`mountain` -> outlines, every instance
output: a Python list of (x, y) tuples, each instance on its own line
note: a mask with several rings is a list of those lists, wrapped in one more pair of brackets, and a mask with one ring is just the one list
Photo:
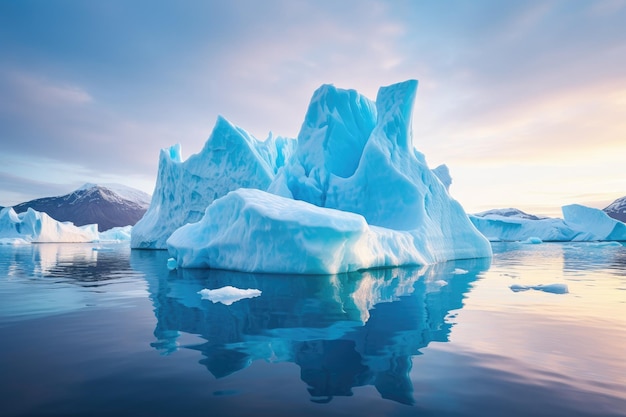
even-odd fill
[(541, 217), (526, 213), (521, 210), (514, 208), (504, 208), (502, 209), (493, 209), (486, 211), (474, 214), (474, 216), (479, 217), (487, 217), (495, 215), (504, 217), (525, 219), (530, 220), (539, 220), (546, 217)]
[(41, 198), (22, 203), (13, 207), (17, 213), (25, 212), (29, 207), (37, 211), (46, 213), (57, 221), (70, 221), (77, 226), (96, 223), (100, 232), (118, 226), (134, 225), (143, 216), (150, 204), (151, 196), (138, 190), (118, 184), (105, 184), (99, 185), (89, 183), (71, 193), (63, 196)]
[(615, 201), (602, 210), (605, 212), (611, 217), (622, 222), (626, 222), (626, 196), (614, 200)]

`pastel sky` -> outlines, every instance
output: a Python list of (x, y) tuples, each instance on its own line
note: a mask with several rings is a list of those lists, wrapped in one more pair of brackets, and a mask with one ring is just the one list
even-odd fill
[(323, 83), (356, 90), (375, 100), (378, 87), (411, 78), (420, 80), (413, 121), (414, 145), (425, 154), (431, 168), (446, 162), (454, 179), (450, 192), (470, 213), (498, 207), (516, 207), (535, 214), (560, 215), (560, 206), (576, 202), (602, 208), (626, 192), (626, 1), (532, 1), (378, 1), (374, 0), (182, 1), (122, 0), (0, 1), (0, 205), (10, 205), (38, 197), (64, 194), (88, 182), (117, 182), (152, 192), (156, 178), (159, 149), (180, 142), (185, 158), (201, 149), (219, 113), (263, 140), (270, 131), (283, 136), (297, 136), (312, 92)]

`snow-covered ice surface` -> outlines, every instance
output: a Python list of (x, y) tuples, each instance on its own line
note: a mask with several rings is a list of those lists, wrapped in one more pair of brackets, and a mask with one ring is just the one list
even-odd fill
[(540, 243), (546, 241), (626, 241), (626, 224), (610, 217), (602, 210), (575, 204), (562, 206), (563, 218), (541, 218), (523, 213), (523, 215), (516, 214), (514, 209), (489, 211), (469, 216), (473, 224), (491, 241), (523, 241), (527, 243)]
[(230, 305), (243, 299), (258, 297), (263, 293), (257, 289), (242, 289), (231, 286), (226, 286), (218, 289), (202, 289), (197, 293), (201, 295), (202, 299), (210, 300), (214, 303), (221, 303), (226, 305)]
[[(202, 221), (185, 225), (173, 233), (167, 243), (169, 251), (181, 267), (207, 267), (259, 272), (336, 273), (376, 267), (431, 264), (448, 260), (492, 256), (489, 242), (473, 226), (460, 204), (450, 197), (444, 184), (427, 166), (424, 156), (413, 148), (411, 121), (417, 81), (410, 80), (380, 89), (375, 103), (353, 90), (342, 90), (329, 85), (322, 86), (314, 94), (301, 129), (294, 154), (277, 173), (268, 188), (269, 193), (251, 189), (241, 189), (230, 193), (209, 205)], [(226, 179), (231, 171), (239, 176), (238, 167), (224, 173)], [(141, 247), (134, 242), (138, 224), (133, 231), (133, 247)], [(160, 182), (167, 176), (159, 175)]]
[(0, 210), (0, 238), (3, 244), (48, 243), (56, 242), (61, 243), (70, 243), (90, 242), (98, 240), (99, 236), (97, 228), (95, 224), (78, 227), (69, 222), (60, 222), (52, 218), (45, 213), (36, 211), (29, 208), (26, 212), (17, 214), (11, 206)]
[(230, 191), (243, 187), (265, 189), (269, 186), (277, 170), (290, 155), (294, 146), (294, 140), (271, 136), (264, 142), (259, 141), (244, 130), (233, 125), (223, 117), (219, 117), (213, 130), (203, 149), (183, 162), (180, 144), (161, 150), (160, 155), (157, 181), (150, 206), (144, 216), (133, 228), (131, 242), (132, 248), (165, 249), (167, 240), (174, 230), (188, 223), (196, 222), (201, 219), (207, 206), (216, 199), (225, 195)]

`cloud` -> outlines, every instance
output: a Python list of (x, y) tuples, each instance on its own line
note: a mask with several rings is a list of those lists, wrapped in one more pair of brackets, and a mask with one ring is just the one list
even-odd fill
[[(51, 182), (42, 181), (29, 179), (22, 176), (12, 174), (0, 171), (0, 183), (2, 183), (2, 200), (0, 204), (6, 206), (15, 205), (28, 200), (45, 196), (52, 196), (65, 194), (72, 190), (65, 185), (62, 185)], [(25, 199), (24, 196), (30, 196)]]

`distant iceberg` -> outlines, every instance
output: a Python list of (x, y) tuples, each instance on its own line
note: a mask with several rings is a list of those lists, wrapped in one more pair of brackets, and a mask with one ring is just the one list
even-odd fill
[(110, 229), (103, 232), (99, 232), (98, 240), (101, 242), (130, 242), (133, 226), (128, 226), (114, 227)]
[(44, 243), (50, 243), (54, 242), (65, 243), (72, 243), (91, 242), (99, 239), (99, 234), (97, 229), (97, 225), (93, 224), (78, 227), (70, 222), (60, 222), (52, 218), (45, 213), (36, 211), (30, 208), (25, 212), (17, 214), (11, 206), (0, 210), (0, 240), (5, 244)]
[(70, 243), (109, 242), (130, 242), (132, 226), (115, 227), (103, 232), (98, 232), (98, 224), (92, 224), (81, 226), (76, 226), (70, 222), (61, 222), (54, 219), (44, 212), (40, 212), (30, 208), (25, 212), (17, 214), (11, 206), (0, 210), (0, 244), (9, 245), (15, 245), (35, 243)]
[(531, 239), (538, 239), (544, 241), (562, 242), (567, 241), (626, 241), (626, 224), (610, 217), (602, 210), (575, 204), (562, 206), (563, 218), (541, 218), (525, 214), (518, 215), (514, 209), (498, 210), (470, 215), (470, 219), (477, 229), (491, 241), (527, 241)]
[[(428, 168), (423, 155), (413, 148), (411, 121), (417, 81), (411, 80), (380, 89), (375, 103), (353, 90), (342, 90), (330, 85), (321, 86), (314, 94), (291, 157), (275, 163), (276, 175), (271, 179), (270, 163), (256, 151), (256, 143), (242, 130), (229, 125), (227, 132), (238, 132), (237, 146), (229, 148), (234, 155), (221, 157), (233, 163), (214, 168), (210, 153), (195, 156), (195, 163), (233, 188), (248, 187), (228, 192), (226, 185), (212, 196), (202, 220), (198, 212), (183, 226), (177, 216), (190, 212), (183, 191), (169, 192), (164, 200), (162, 190), (180, 190), (202, 188), (203, 178), (183, 180), (166, 172), (163, 154), (152, 206), (133, 231), (132, 247), (160, 247), (163, 238), (174, 225), (182, 226), (172, 233), (166, 243), (170, 253), (181, 267), (208, 267), (254, 272), (337, 273), (377, 267), (430, 264), (455, 259), (490, 257), (492, 252), (489, 243), (475, 228), (459, 203), (450, 197), (447, 190), (449, 173), (442, 167), (436, 174)], [(204, 149), (211, 149), (216, 136), (215, 130)], [(251, 181), (258, 180), (252, 187), (242, 184), (244, 178)]]

